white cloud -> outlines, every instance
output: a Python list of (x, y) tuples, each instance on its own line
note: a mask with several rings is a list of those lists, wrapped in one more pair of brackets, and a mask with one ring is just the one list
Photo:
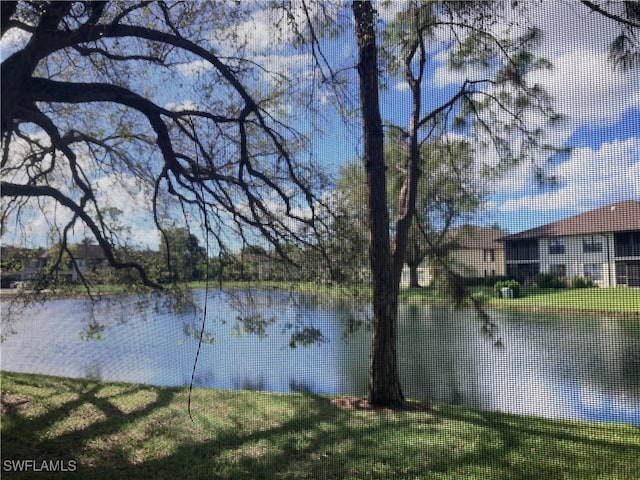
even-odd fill
[[(139, 245), (156, 248), (159, 243), (159, 236), (154, 225), (150, 209), (151, 203), (150, 194), (140, 180), (132, 177), (118, 177), (113, 174), (96, 179), (92, 184), (98, 204), (103, 212), (108, 208), (115, 208), (122, 212), (117, 221), (126, 229), (121, 238)], [(19, 221), (15, 216), (9, 219), (3, 239), (7, 244), (23, 244), (27, 246), (42, 246), (51, 244), (49, 236), (53, 234), (53, 239), (58, 238), (54, 232), (59, 231), (71, 221), (73, 214), (69, 209), (48, 198), (31, 199), (21, 211)], [(69, 232), (71, 242), (78, 242), (87, 236), (92, 236), (90, 230), (80, 221), (76, 221), (75, 227)], [(64, 183), (57, 185), (64, 194), (73, 196)], [(107, 217), (106, 222), (111, 226), (116, 225)], [(91, 204), (87, 210), (92, 211)]]
[[(449, 61), (450, 49), (442, 49), (435, 55), (434, 60), (439, 63), (432, 78), (432, 81), (436, 87), (445, 87), (449, 85), (461, 84), (468, 79), (473, 79), (490, 78), (486, 70), (478, 66), (468, 66), (458, 69), (451, 69), (448, 63)], [(462, 32), (461, 36), (465, 36)]]
[(188, 100), (184, 100), (179, 104), (174, 103), (172, 102), (168, 103), (163, 107), (167, 110), (178, 112), (188, 110), (190, 111), (203, 109), (192, 100), (186, 99)]
[(617, 23), (591, 10), (578, 2), (542, 2), (530, 5), (530, 17), (543, 32), (543, 40), (537, 53), (551, 61), (555, 68), (549, 71), (540, 71), (532, 74), (528, 80), (538, 82), (554, 97), (559, 112), (564, 114), (574, 128), (582, 124), (601, 124), (617, 121), (624, 112), (640, 102), (640, 78), (634, 70), (625, 72), (615, 68), (608, 57), (609, 46), (620, 31)]
[(522, 162), (511, 169), (495, 181), (493, 185), (494, 192), (511, 194), (521, 192), (535, 183), (532, 166), (528, 163)]
[(135, 243), (154, 248), (159, 244), (159, 236), (152, 219), (151, 207), (152, 203), (150, 185), (145, 185), (143, 181), (134, 177), (122, 177), (115, 175), (108, 175), (100, 178), (93, 183), (93, 189), (96, 193), (96, 198), (100, 205), (115, 208), (122, 212), (118, 219), (124, 227), (130, 229), (127, 237)]
[[(530, 83), (538, 83), (548, 91), (556, 101), (557, 110), (571, 123), (559, 137), (566, 140), (572, 130), (583, 124), (601, 124), (617, 121), (623, 113), (633, 106), (640, 106), (640, 78), (635, 71), (622, 71), (615, 68), (607, 56), (611, 42), (619, 33), (619, 25), (599, 14), (591, 12), (588, 8), (577, 2), (546, 2), (525, 4), (526, 14), (542, 31), (542, 41), (536, 50), (537, 54), (551, 61), (554, 69), (537, 71), (529, 75), (527, 79)], [(463, 70), (451, 70), (447, 64), (450, 49), (442, 49), (442, 44), (447, 42), (448, 30), (444, 30), (436, 35), (435, 60), (439, 64), (431, 80), (436, 87), (458, 84), (467, 79), (481, 78), (486, 72), (476, 67)], [(508, 11), (504, 21), (497, 22), (492, 31), (498, 36), (503, 36), (501, 30), (508, 27), (512, 34), (523, 29), (516, 24), (510, 25), (509, 15), (522, 14), (522, 10), (516, 10), (512, 13)], [(462, 30), (457, 33), (462, 39), (468, 34)]]
[(607, 52), (611, 41), (619, 31), (619, 26), (615, 21), (608, 19), (602, 15), (594, 12), (578, 2), (570, 1), (562, 2), (540, 2), (528, 4), (528, 16), (543, 32), (543, 42), (540, 50), (546, 55), (557, 57), (578, 48), (588, 46), (590, 50), (603, 52)]
[(555, 68), (549, 71), (538, 71), (530, 75), (528, 80), (543, 86), (554, 98), (557, 110), (575, 127), (584, 124), (602, 124), (619, 120), (620, 116), (638, 101), (640, 93), (640, 83), (636, 72), (621, 72), (613, 67), (606, 52), (596, 51), (589, 48), (577, 48), (552, 59)]
[(263, 66), (265, 70), (261, 73), (262, 80), (273, 86), (277, 86), (283, 83), (283, 79), (292, 79), (294, 82), (309, 81), (313, 79), (313, 59), (311, 54), (294, 54), (288, 55), (275, 54), (271, 55), (260, 55), (253, 58), (256, 63)]
[(194, 77), (202, 74), (206, 72), (212, 68), (212, 64), (206, 60), (191, 61), (193, 62), (181, 63), (176, 66), (176, 67), (179, 72), (186, 77)]
[[(250, 51), (245, 53), (260, 55), (268, 53), (284, 45), (289, 44), (296, 38), (296, 27), (303, 31), (307, 21), (305, 7), (310, 17), (314, 18), (320, 10), (319, 2), (308, 2), (304, 5), (300, 2), (292, 2), (289, 6), (289, 13), (292, 17), (290, 20), (282, 9), (269, 7), (257, 9), (251, 13), (251, 19), (230, 27), (233, 31), (238, 43), (247, 46)], [(225, 51), (224, 45), (220, 45), (221, 51)], [(328, 5), (323, 5), (323, 8), (332, 8)]]
[[(527, 82), (540, 84), (555, 100), (555, 109), (567, 119), (559, 125), (545, 129), (545, 142), (555, 145), (564, 145), (577, 129), (586, 127), (615, 126), (631, 108), (640, 108), (640, 78), (635, 71), (621, 71), (612, 64), (608, 57), (609, 46), (619, 31), (619, 25), (577, 2), (548, 2), (532, 3), (520, 2), (529, 18), (543, 31), (542, 41), (536, 50), (537, 54), (551, 61), (553, 69), (534, 72), (527, 77)], [(632, 137), (625, 140), (610, 141), (594, 148), (576, 148), (569, 159), (547, 173), (556, 175), (563, 181), (555, 191), (532, 192), (535, 182), (530, 163), (523, 163), (510, 170), (505, 177), (493, 183), (495, 193), (509, 196), (497, 208), (502, 211), (550, 211), (560, 208), (586, 208), (626, 198), (640, 198), (640, 130), (637, 125), (619, 126), (626, 131), (618, 138)], [(437, 87), (458, 84), (467, 78), (480, 78), (481, 70), (458, 71), (449, 69), (447, 62), (450, 51), (440, 46), (447, 41), (447, 34), (444, 30), (437, 35), (433, 53), (437, 63), (432, 82)], [(542, 127), (547, 119), (541, 114), (531, 114), (522, 120), (532, 127)], [(482, 161), (490, 166), (498, 163), (497, 155), (489, 148), (483, 155)], [(505, 21), (495, 24), (493, 31), (497, 35), (506, 25), (516, 32), (506, 16)], [(512, 145), (517, 146), (518, 138), (514, 136)]]
[(397, 82), (394, 87), (394, 90), (399, 91), (405, 91), (409, 90), (410, 86), (409, 85), (406, 81), (402, 80), (398, 82)]
[(631, 137), (625, 140), (616, 140), (603, 144), (596, 150), (586, 147), (578, 148), (573, 151), (569, 159), (557, 166), (552, 173), (559, 177), (561, 186), (555, 191), (509, 199), (499, 206), (500, 212), (524, 210), (545, 211), (563, 208), (590, 208), (614, 201), (631, 198), (640, 198), (640, 137)]
[(0, 40), (0, 61), (4, 61), (8, 57), (26, 44), (31, 35), (23, 30), (13, 28), (6, 31)]
[(401, 1), (394, 1), (390, 2), (378, 2), (375, 7), (379, 18), (385, 22), (389, 22), (393, 20), (397, 14), (403, 11), (407, 6), (405, 2)]

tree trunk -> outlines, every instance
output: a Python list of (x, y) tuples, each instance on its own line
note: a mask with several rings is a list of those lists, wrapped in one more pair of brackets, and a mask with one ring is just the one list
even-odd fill
[(410, 264), (409, 267), (410, 276), (409, 283), (409, 288), (420, 288), (420, 286), (418, 278), (418, 266), (414, 264)]
[(383, 145), (383, 131), (378, 98), (378, 72), (373, 7), (369, 1), (356, 1), (352, 3), (359, 53), (358, 68), (364, 139), (364, 159), (367, 177), (368, 213), (370, 229), (369, 251), (373, 288), (373, 304), (374, 326), (370, 359), (368, 387), (369, 391), (368, 398), (369, 403), (376, 406), (401, 406), (404, 402), (398, 371), (396, 344), (399, 280), (391, 253)]

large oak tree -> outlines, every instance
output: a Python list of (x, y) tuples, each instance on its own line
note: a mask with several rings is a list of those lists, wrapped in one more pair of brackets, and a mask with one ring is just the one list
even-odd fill
[[(318, 168), (297, 158), (307, 144), (307, 136), (291, 127), (287, 111), (307, 112), (292, 105), (306, 82), (258, 62), (240, 28), (251, 20), (255, 6), (228, 2), (159, 2), (2, 2), (2, 37), (5, 45), (16, 44), (2, 63), (2, 227), (10, 220), (18, 226), (26, 209), (41, 210), (60, 252), (70, 254), (69, 239), (79, 229), (101, 246), (109, 263), (117, 269), (134, 269), (144, 284), (157, 287), (157, 279), (150, 277), (144, 266), (126, 255), (129, 242), (120, 209), (113, 205), (116, 195), (129, 195), (132, 201), (144, 199), (136, 208), (149, 210), (147, 218), (161, 233), (189, 220), (192, 226), (206, 230), (212, 244), (223, 251), (238, 237), (246, 243), (260, 236), (286, 257), (282, 244), (303, 243), (315, 232), (314, 211), (319, 201), (314, 194), (324, 186)], [(171, 262), (171, 240), (165, 235), (166, 259)], [(291, 67), (304, 73), (305, 65)]]

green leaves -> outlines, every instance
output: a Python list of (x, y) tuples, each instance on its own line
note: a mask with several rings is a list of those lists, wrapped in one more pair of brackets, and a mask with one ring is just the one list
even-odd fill
[(236, 316), (236, 322), (232, 328), (232, 332), (239, 336), (243, 334), (257, 335), (261, 339), (265, 338), (267, 335), (266, 329), (277, 322), (275, 317), (268, 318), (264, 318), (262, 314), (258, 313), (255, 313), (251, 315)]
[(299, 345), (305, 347), (309, 347), (317, 344), (324, 343), (327, 341), (321, 330), (311, 326), (306, 326), (301, 329), (294, 331), (291, 335), (289, 345), (290, 348), (295, 348)]
[(640, 65), (640, 41), (637, 36), (633, 36), (628, 33), (621, 33), (612, 41), (609, 51), (609, 59), (617, 66), (624, 70), (628, 70)]

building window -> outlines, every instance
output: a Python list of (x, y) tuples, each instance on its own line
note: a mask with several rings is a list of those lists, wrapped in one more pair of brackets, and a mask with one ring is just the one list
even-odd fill
[(484, 261), (487, 262), (494, 262), (495, 260), (495, 253), (494, 249), (484, 249)]
[(549, 270), (549, 272), (553, 274), (560, 279), (565, 279), (566, 277), (566, 265), (564, 264), (551, 264)]
[(602, 243), (601, 238), (595, 235), (591, 235), (583, 238), (583, 252), (586, 253), (602, 252)]
[(616, 283), (619, 285), (626, 285), (629, 287), (640, 287), (640, 260), (630, 260), (628, 261), (616, 262)]
[(629, 261), (616, 261), (616, 281), (617, 285), (625, 285), (631, 287), (640, 287), (640, 260), (633, 260)]
[(615, 233), (614, 237), (614, 241), (615, 257), (625, 257), (640, 256), (640, 231), (634, 231), (630, 232)]
[(549, 254), (565, 254), (565, 239), (562, 237), (558, 237), (549, 239)]
[(520, 261), (539, 260), (538, 239), (525, 239), (523, 240), (519, 240), (507, 241), (505, 245), (505, 255), (507, 261)]
[(533, 285), (536, 276), (540, 271), (540, 266), (538, 262), (532, 263), (508, 263), (506, 266), (506, 275), (510, 278), (515, 279), (525, 285)]
[(603, 277), (603, 265), (599, 263), (594, 263), (590, 264), (585, 264), (583, 270), (584, 277), (589, 277), (595, 281), (601, 281)]

